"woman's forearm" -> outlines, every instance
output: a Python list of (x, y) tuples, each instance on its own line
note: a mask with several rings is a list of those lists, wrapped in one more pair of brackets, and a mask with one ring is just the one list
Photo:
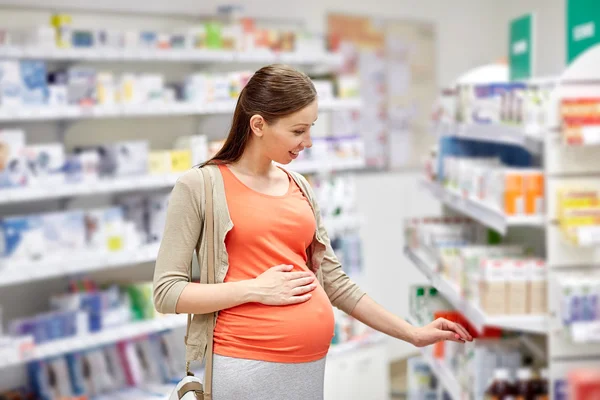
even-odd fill
[(414, 344), (415, 340), (416, 329), (410, 324), (399, 317), (388, 311), (382, 306), (377, 303), (369, 296), (365, 295), (359, 301), (350, 315), (368, 326), (376, 330), (398, 339)]
[(246, 303), (255, 301), (255, 296), (248, 281), (241, 281), (216, 284), (208, 284), (192, 283), (187, 285), (182, 292), (177, 303), (176, 312), (183, 314), (206, 314), (234, 307)]

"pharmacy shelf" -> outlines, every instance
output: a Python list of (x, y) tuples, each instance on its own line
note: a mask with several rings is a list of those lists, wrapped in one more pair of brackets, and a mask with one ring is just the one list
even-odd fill
[(527, 226), (544, 227), (544, 216), (508, 216), (499, 210), (474, 199), (464, 197), (459, 194), (450, 191), (437, 182), (423, 180), (422, 185), (435, 197), (447, 206), (461, 213), (502, 234), (506, 234), (508, 228), (512, 226)]
[(106, 329), (100, 332), (57, 340), (35, 346), (20, 359), (0, 359), (0, 368), (12, 367), (28, 362), (46, 359), (66, 354), (107, 345), (162, 331), (184, 327), (187, 323), (187, 315), (169, 315), (147, 321), (135, 322), (120, 326)]
[[(172, 188), (181, 174), (173, 173), (162, 175), (148, 175), (114, 178), (51, 186), (22, 187), (5, 189), (0, 189), (0, 205), (28, 202), (43, 201), (61, 198), (90, 196), (115, 193), (141, 191)], [(341, 171), (350, 171), (364, 169), (366, 165), (364, 160), (358, 159), (342, 160), (319, 162), (308, 160), (290, 164), (284, 168), (304, 174), (322, 173)]]
[(23, 262), (10, 260), (0, 265), (0, 287), (15, 285), (40, 280), (74, 274), (83, 274), (96, 271), (149, 262), (156, 260), (160, 244), (149, 244), (133, 250), (126, 250), (115, 252), (104, 251), (100, 252), (82, 252), (78, 254), (69, 254), (69, 261), (65, 263), (64, 256), (54, 261)]
[[(101, 251), (83, 251), (76, 254), (69, 254), (69, 262), (64, 262), (63, 255), (52, 260), (33, 261), (16, 261), (12, 260), (0, 261), (0, 287), (10, 286), (47, 279), (76, 274), (84, 274), (96, 271), (103, 271), (108, 269), (156, 261), (160, 244), (155, 242), (154, 244), (144, 245), (136, 249), (115, 252)], [(348, 216), (329, 218), (325, 219), (324, 223), (329, 231), (330, 236), (334, 236), (335, 232), (354, 230), (361, 226), (363, 218), (354, 214)]]
[(27, 202), (42, 201), (61, 198), (97, 195), (112, 193), (127, 192), (159, 189), (172, 187), (176, 182), (180, 175), (178, 174), (168, 174), (164, 175), (156, 175), (136, 176), (106, 179), (53, 186), (29, 187), (25, 187), (5, 189), (0, 190), (0, 204), (9, 204)]
[(439, 275), (435, 270), (435, 265), (423, 254), (405, 247), (404, 253), (413, 263), (431, 282), (432, 286), (436, 288), (453, 307), (464, 315), (480, 333), (485, 326), (501, 328), (505, 330), (541, 334), (546, 334), (548, 330), (548, 324), (546, 315), (500, 316), (488, 316), (477, 306), (472, 304), (461, 296), (459, 290), (455, 285)]
[[(197, 104), (182, 102), (167, 103), (161, 102), (133, 105), (118, 105), (110, 106), (106, 105), (84, 106), (69, 105), (65, 106), (38, 106), (0, 107), (0, 122), (58, 120), (100, 119), (107, 118), (176, 116), (228, 114), (234, 112), (236, 100), (229, 100)], [(319, 106), (321, 110), (332, 111), (340, 110), (357, 109), (361, 107), (361, 100), (357, 98), (338, 99), (334, 98), (319, 100)]]
[(275, 63), (280, 63), (302, 65), (318, 65), (339, 66), (343, 60), (342, 54), (337, 53), (312, 51), (308, 52), (274, 52), (267, 50), (260, 50), (243, 52), (237, 51), (198, 49), (145, 49), (137, 48), (125, 49), (103, 48), (69, 48), (41, 47), (37, 46), (23, 47), (6, 46), (0, 48), (0, 58), (70, 61), (123, 62), (127, 61), (134, 62), (178, 62), (201, 63), (258, 63), (262, 64)]
[(449, 127), (445, 127), (440, 133), (445, 136), (484, 142), (499, 143), (512, 145), (521, 147), (533, 154), (541, 154), (543, 150), (543, 139), (526, 133), (523, 127), (505, 124), (494, 123), (488, 124), (460, 124)]

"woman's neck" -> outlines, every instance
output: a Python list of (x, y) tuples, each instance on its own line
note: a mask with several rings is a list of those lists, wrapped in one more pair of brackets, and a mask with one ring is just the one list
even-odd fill
[(254, 144), (252, 140), (247, 146), (239, 160), (231, 164), (234, 168), (247, 175), (259, 177), (268, 177), (273, 170), (274, 164), (273, 166), (272, 160), (265, 156)]

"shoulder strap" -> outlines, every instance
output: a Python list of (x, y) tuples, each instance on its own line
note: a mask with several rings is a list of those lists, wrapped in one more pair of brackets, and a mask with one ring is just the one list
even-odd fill
[[(208, 284), (215, 284), (215, 265), (214, 242), (214, 232), (215, 228), (214, 223), (213, 202), (212, 183), (208, 169), (201, 168), (204, 176), (205, 192), (205, 206), (206, 232), (205, 232), (208, 254), (207, 266), (208, 270)], [(216, 313), (209, 317), (207, 347), (205, 357), (204, 395), (210, 398), (212, 391), (213, 357), (213, 340), (214, 326)]]
[[(206, 228), (204, 234), (204, 239), (206, 243), (208, 255), (207, 260), (207, 266), (208, 284), (215, 284), (215, 268), (214, 245), (214, 219), (213, 206), (212, 183), (209, 172), (204, 168), (199, 169), (203, 176), (205, 196), (205, 210), (204, 215)], [(208, 328), (209, 336), (207, 342), (207, 347), (205, 357), (204, 394), (210, 396), (212, 389), (213, 357), (213, 337), (215, 318), (215, 313), (210, 319), (209, 317)], [(188, 338), (192, 320), (192, 314), (188, 314), (188, 318), (186, 336), (186, 343)], [(190, 362), (186, 362), (186, 371), (187, 375), (193, 375), (189, 369)], [(189, 275), (190, 282), (192, 282), (192, 264), (190, 264)]]

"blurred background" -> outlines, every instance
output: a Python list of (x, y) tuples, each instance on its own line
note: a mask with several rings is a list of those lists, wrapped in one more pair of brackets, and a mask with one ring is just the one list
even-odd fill
[(237, 1), (176, 1), (0, 0), (0, 399), (164, 399), (183, 375), (185, 316), (159, 315), (152, 305), (152, 276), (170, 190), (181, 173), (212, 156), (222, 145), (239, 92), (256, 69), (271, 63), (287, 63), (309, 74), (318, 90), (320, 114), (312, 133), (314, 145), (288, 167), (306, 175), (316, 190), (332, 243), (347, 273), (383, 306), (417, 326), (442, 316), (465, 325), (477, 340), (468, 344), (442, 343), (423, 349), (376, 333), (336, 310), (336, 331), (327, 361), (325, 399), (600, 399), (600, 63), (600, 4), (593, 0), (443, 0), (305, 1), (296, 4), (272, 0)]

